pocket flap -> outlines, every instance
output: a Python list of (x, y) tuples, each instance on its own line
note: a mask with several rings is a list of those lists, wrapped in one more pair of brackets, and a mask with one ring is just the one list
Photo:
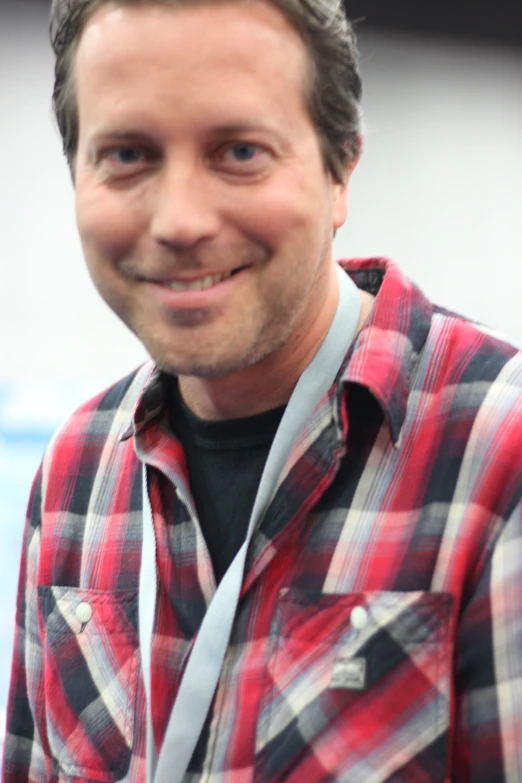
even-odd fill
[(451, 693), (453, 597), (445, 593), (375, 591), (341, 595), (286, 589), (281, 591), (271, 630), (266, 686), (263, 697), (256, 741), (256, 783), (280, 782), (288, 778), (318, 780), (310, 771), (318, 758), (321, 775), (337, 781), (359, 780), (360, 769), (365, 769), (372, 780), (411, 780), (421, 757), (433, 772), (432, 783), (440, 783), (445, 779)]
[(63, 773), (70, 776), (110, 783), (123, 777), (129, 768), (134, 738), (134, 725), (139, 667), (138, 618), (138, 596), (136, 590), (101, 591), (59, 586), (39, 586), (40, 608), (44, 649), (44, 678), (47, 731), (52, 754)]

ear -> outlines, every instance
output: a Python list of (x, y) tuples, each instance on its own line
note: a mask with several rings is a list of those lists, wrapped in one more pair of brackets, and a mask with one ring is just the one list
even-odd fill
[[(343, 226), (346, 221), (348, 212), (348, 192), (350, 179), (359, 161), (360, 157), (359, 155), (350, 160), (344, 179), (343, 183), (335, 182), (333, 185), (333, 193), (334, 203), (333, 214), (334, 230), (336, 231)], [(358, 139), (360, 149), (362, 146), (362, 139)]]
[(342, 227), (346, 221), (348, 212), (348, 182), (343, 184), (339, 183), (334, 183), (333, 188), (333, 226), (335, 232)]

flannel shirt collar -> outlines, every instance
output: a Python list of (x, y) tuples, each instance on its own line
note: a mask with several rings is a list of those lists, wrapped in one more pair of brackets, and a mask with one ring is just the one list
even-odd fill
[[(339, 379), (339, 387), (351, 383), (365, 387), (378, 401), (388, 423), (394, 444), (399, 445), (402, 426), (404, 422), (412, 375), (429, 332), (433, 309), (431, 304), (417, 287), (404, 275), (396, 264), (384, 258), (370, 258), (339, 261), (358, 287), (377, 297), (371, 313), (347, 357)], [(121, 441), (137, 435), (153, 420), (164, 414), (166, 395), (163, 374), (151, 361), (140, 370), (144, 377), (144, 384), (130, 420), (121, 436)]]
[(126, 421), (124, 430), (120, 436), (120, 440), (123, 441), (140, 434), (149, 423), (164, 413), (165, 405), (165, 385), (163, 381), (163, 374), (151, 360), (138, 370), (143, 376), (142, 389), (129, 417)]
[(422, 293), (402, 272), (396, 264), (385, 258), (367, 258), (339, 262), (359, 288), (365, 290), (376, 297), (374, 305), (366, 322), (357, 337), (340, 376), (341, 384), (353, 383), (367, 388), (380, 405), (390, 428), (391, 436), (395, 446), (399, 445), (401, 431), (405, 418), (412, 377), (430, 330), (433, 311), (433, 306)]

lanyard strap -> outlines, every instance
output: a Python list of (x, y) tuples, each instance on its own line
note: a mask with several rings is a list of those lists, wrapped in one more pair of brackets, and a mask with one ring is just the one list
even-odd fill
[(151, 679), (151, 653), (157, 589), (156, 550), (155, 534), (147, 481), (147, 466), (143, 462), (143, 538), (139, 590), (139, 625), (140, 647), (147, 702), (147, 783), (181, 783), (189, 764), (203, 727), (217, 686), (230, 637), (243, 581), (245, 561), (250, 541), (273, 497), (282, 471), (300, 431), (316, 406), (331, 387), (355, 335), (360, 315), (361, 304), (357, 287), (338, 265), (339, 291), (339, 304), (330, 329), (315, 356), (298, 381), (276, 434), (263, 472), (249, 523), (246, 539), (220, 583), (202, 622), (187, 664), (170, 717), (162, 748), (158, 759), (153, 737)]

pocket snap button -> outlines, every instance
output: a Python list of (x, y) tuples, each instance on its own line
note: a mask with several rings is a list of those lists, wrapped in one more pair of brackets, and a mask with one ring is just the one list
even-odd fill
[(77, 606), (75, 614), (78, 621), (83, 624), (87, 623), (91, 620), (92, 616), (92, 609), (89, 603), (83, 602)]
[(364, 607), (360, 606), (356, 606), (351, 612), (350, 619), (351, 624), (353, 628), (357, 630), (361, 630), (367, 625), (369, 618), (368, 613)]

